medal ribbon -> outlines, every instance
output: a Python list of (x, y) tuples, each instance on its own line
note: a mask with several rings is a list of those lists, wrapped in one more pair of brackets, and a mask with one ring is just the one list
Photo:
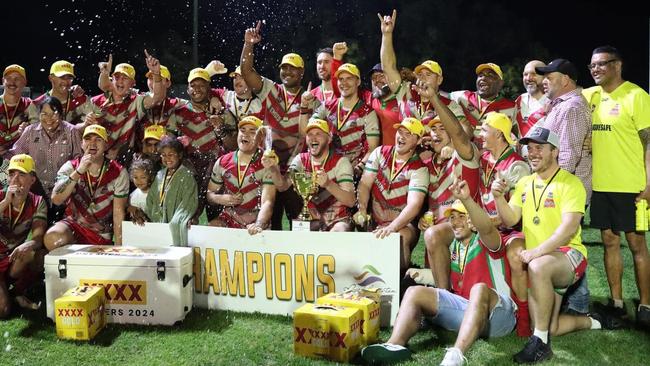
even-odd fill
[(96, 190), (99, 186), (101, 182), (103, 176), (107, 169), (106, 168), (106, 162), (104, 161), (101, 168), (99, 176), (96, 182), (96, 185), (93, 187), (90, 174), (87, 170), (86, 175), (86, 177), (89, 191), (91, 199), (93, 204), (94, 203)]
[[(489, 188), (490, 181), (494, 172), (495, 169), (498, 164), (510, 154), (506, 154), (511, 151), (513, 147), (507, 146), (497, 159), (496, 161), (491, 167), (488, 172), (484, 172), (483, 176), (483, 180), (485, 187)], [(489, 161), (488, 164), (489, 166)]]
[(163, 184), (160, 191), (159, 196), (160, 203), (160, 207), (163, 207), (164, 201), (166, 197), (166, 190), (168, 190), (171, 183), (178, 169), (176, 169), (169, 177), (169, 171), (168, 168), (165, 174), (165, 179), (163, 180)]
[(2, 97), (5, 115), (7, 122), (7, 132), (9, 135), (10, 131), (9, 131), (13, 125), (13, 121), (20, 106), (22, 102), (22, 98), (19, 99), (18, 103), (15, 108), (11, 117), (10, 119), (8, 110), (9, 106), (6, 103), (4, 97)]
[(302, 90), (301, 86), (298, 91), (294, 96), (290, 103), (289, 102), (288, 97), (288, 93), (285, 86), (283, 84), (282, 86), (283, 93), (283, 97), (285, 104), (283, 118), (288, 118), (287, 115), (290, 108), (296, 101)]
[(337, 130), (340, 131), (342, 127), (347, 121), (351, 115), (354, 110), (356, 109), (359, 104), (360, 100), (358, 99), (355, 103), (353, 107), (349, 110), (342, 120), (341, 121), (342, 100), (339, 100), (339, 102), (337, 106)]
[(469, 252), (471, 248), (475, 243), (478, 239), (478, 235), (475, 233), (473, 233), (469, 243), (466, 247), (464, 251), (463, 260), (460, 260), (461, 254), (461, 249), (462, 243), (457, 240), (454, 250), (456, 254), (456, 260), (460, 270), (463, 275), (466, 264)]
[[(239, 108), (238, 103), (238, 99), (235, 95), (234, 102), (235, 116), (237, 121), (241, 120), (240, 119)], [(246, 104), (243, 113), (242, 111), (242, 115), (246, 115), (250, 107), (250, 105), (254, 96), (246, 100)]]
[(540, 199), (538, 200), (536, 199), (535, 192), (535, 180), (534, 178), (531, 182), (531, 186), (533, 197), (533, 202), (535, 209), (536, 214), (538, 213), (539, 207), (540, 209), (542, 199), (546, 190), (550, 185), (560, 170), (560, 168), (558, 168), (553, 175), (549, 181), (544, 187), (540, 195)]
[(254, 162), (257, 157), (258, 153), (259, 150), (256, 150), (256, 151), (249, 162), (246, 165), (243, 171), (242, 173), (242, 171), (238, 156), (239, 150), (237, 150), (237, 152), (234, 156), (236, 167), (237, 165), (238, 183), (238, 191), (241, 191), (246, 174), (250, 166), (250, 164)]
[(10, 202), (9, 209), (9, 216), (8, 214), (9, 221), (11, 225), (11, 231), (13, 231), (16, 225), (24, 210), (25, 204), (28, 198), (28, 196), (22, 203), (18, 213), (14, 220), (12, 220), (13, 205)]

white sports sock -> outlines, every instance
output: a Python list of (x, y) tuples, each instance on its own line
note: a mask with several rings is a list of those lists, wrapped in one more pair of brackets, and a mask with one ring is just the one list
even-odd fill
[(546, 344), (548, 344), (548, 331), (542, 331), (535, 328), (534, 331), (533, 335), (538, 337), (539, 338)]
[(650, 310), (650, 305), (643, 304), (639, 304), (638, 309), (639, 310), (641, 310), (642, 306), (643, 307)]
[(624, 301), (621, 299), (613, 299), (613, 303), (614, 307), (619, 308), (623, 308), (624, 306)]
[(591, 325), (590, 329), (602, 329), (602, 327), (601, 323), (597, 320), (591, 317), (588, 318), (591, 320)]

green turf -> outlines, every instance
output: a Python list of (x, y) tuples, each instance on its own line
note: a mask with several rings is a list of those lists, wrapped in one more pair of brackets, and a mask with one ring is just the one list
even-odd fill
[[(16, 314), (8, 320), (0, 321), (0, 332), (3, 336), (0, 351), (0, 365), (260, 365), (296, 365), (331, 364), (326, 361), (318, 361), (293, 355), (291, 319), (287, 317), (194, 309), (181, 325), (173, 327), (152, 327), (109, 325), (91, 342), (74, 342), (57, 340), (53, 323), (44, 317), (44, 313)], [(579, 332), (552, 339), (555, 356), (547, 365), (646, 365), (650, 363), (650, 335), (635, 330), (617, 331), (580, 331)], [(488, 341), (478, 340), (466, 355), (472, 365), (509, 365), (512, 354), (520, 350), (524, 343), (523, 339), (512, 335)], [(408, 345), (414, 352), (413, 360), (404, 365), (437, 365), (442, 358), (446, 347), (453, 343), (455, 336), (452, 332), (426, 330), (418, 333)], [(583, 238), (589, 249), (589, 281), (593, 301), (604, 300), (609, 295), (602, 259), (603, 252), (598, 231), (586, 228), (583, 232)], [(638, 297), (634, 281), (630, 252), (625, 245), (622, 251), (624, 258), (624, 296), (629, 310), (633, 308), (632, 299)], [(423, 262), (423, 245), (421, 241), (414, 254), (414, 262)], [(388, 338), (390, 330), (382, 330), (380, 337), (384, 340)]]

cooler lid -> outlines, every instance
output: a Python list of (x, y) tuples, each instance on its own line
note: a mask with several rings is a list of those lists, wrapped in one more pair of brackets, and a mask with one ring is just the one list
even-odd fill
[(45, 256), (45, 265), (58, 265), (60, 259), (65, 259), (68, 265), (116, 266), (156, 267), (158, 261), (164, 261), (167, 268), (181, 267), (192, 262), (192, 248), (186, 247), (156, 247), (154, 248), (119, 246), (82, 245), (74, 244), (55, 249)]

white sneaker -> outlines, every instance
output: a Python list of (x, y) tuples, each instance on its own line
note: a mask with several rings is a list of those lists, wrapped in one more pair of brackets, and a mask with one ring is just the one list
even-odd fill
[(366, 347), (361, 350), (361, 355), (364, 360), (371, 363), (394, 363), (404, 361), (411, 357), (411, 351), (404, 346), (387, 343), (381, 344), (374, 344)]
[(464, 356), (462, 352), (457, 348), (453, 347), (446, 349), (446, 353), (440, 365), (441, 366), (462, 366), (468, 360)]

